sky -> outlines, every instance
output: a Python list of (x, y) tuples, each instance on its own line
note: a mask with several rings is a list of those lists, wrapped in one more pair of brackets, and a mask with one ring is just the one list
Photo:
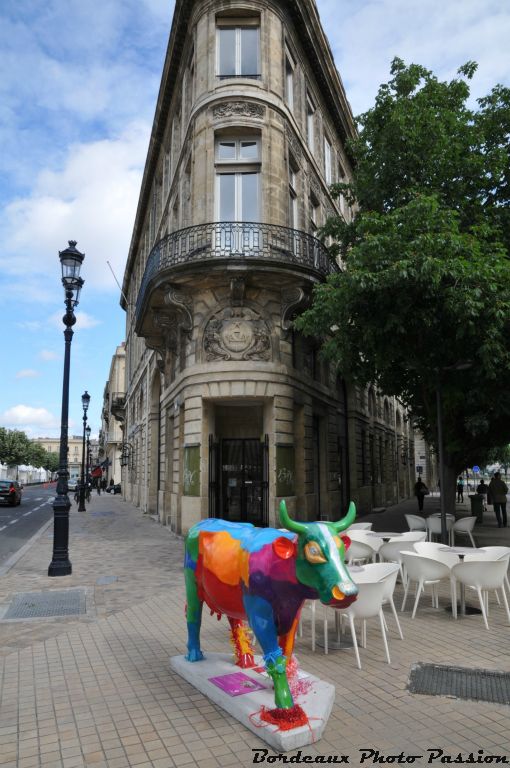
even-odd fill
[[(129, 245), (173, 11), (174, 0), (7, 0), (0, 4), (0, 321), (3, 354), (0, 372), (0, 426), (23, 430), (31, 437), (60, 435), (64, 341), (64, 298), (58, 254), (74, 238), (85, 257), (81, 273), (84, 280), (71, 349), (69, 434), (82, 433), (81, 393), (90, 392), (89, 422), (94, 436), (99, 432), (103, 393), (115, 347), (125, 339), (125, 315), (119, 303), (123, 272)], [(465, 61), (476, 60), (479, 66), (471, 85), (473, 99), (485, 95), (497, 83), (510, 84), (510, 0), (316, 0), (354, 115), (371, 108), (379, 85), (387, 81), (393, 56), (431, 68), (440, 79), (450, 79)]]

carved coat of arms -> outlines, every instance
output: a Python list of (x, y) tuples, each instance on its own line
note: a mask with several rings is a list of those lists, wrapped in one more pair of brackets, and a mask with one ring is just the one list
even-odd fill
[(269, 360), (271, 356), (271, 343), (269, 330), (267, 325), (260, 315), (250, 308), (243, 307), (225, 309), (215, 314), (209, 321), (205, 330), (203, 343), (206, 360), (222, 359), (227, 360)]

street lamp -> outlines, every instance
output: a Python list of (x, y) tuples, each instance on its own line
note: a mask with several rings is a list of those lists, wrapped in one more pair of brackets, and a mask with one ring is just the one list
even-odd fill
[(86, 443), (87, 450), (86, 461), (86, 481), (87, 487), (90, 481), (90, 439), (91, 429), (90, 425), (87, 425), (86, 430), (86, 436), (87, 434)]
[(87, 417), (87, 413), (90, 401), (90, 396), (86, 390), (81, 398), (83, 410), (83, 428), (82, 451), (81, 474), (81, 478), (79, 498), (79, 504), (78, 511), (82, 512), (86, 511), (85, 502), (85, 445), (86, 437)]
[(63, 322), (66, 327), (64, 332), (65, 348), (62, 399), (59, 465), (56, 495), (53, 503), (54, 517), (53, 554), (48, 570), (48, 576), (64, 576), (72, 573), (72, 565), (69, 559), (68, 549), (69, 531), (69, 510), (71, 505), (68, 496), (68, 420), (69, 398), (70, 354), (73, 332), (72, 327), (76, 321), (74, 310), (78, 304), (80, 294), (84, 281), (79, 275), (85, 255), (76, 249), (76, 241), (70, 240), (67, 248), (59, 253), (62, 273), (62, 283), (64, 288), (66, 312), (63, 318)]

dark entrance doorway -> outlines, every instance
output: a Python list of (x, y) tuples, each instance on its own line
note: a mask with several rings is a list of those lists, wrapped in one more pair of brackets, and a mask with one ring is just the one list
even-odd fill
[(268, 517), (268, 439), (266, 435), (264, 442), (251, 438), (226, 438), (216, 442), (210, 439), (209, 506), (210, 515), (234, 522), (249, 522), (256, 526), (266, 526)]

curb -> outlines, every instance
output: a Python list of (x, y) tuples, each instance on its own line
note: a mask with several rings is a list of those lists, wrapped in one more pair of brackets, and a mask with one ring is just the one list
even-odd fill
[(17, 563), (36, 542), (49, 527), (53, 524), (54, 519), (53, 515), (22, 547), (10, 557), (0, 569), (0, 578), (7, 574), (10, 569)]

